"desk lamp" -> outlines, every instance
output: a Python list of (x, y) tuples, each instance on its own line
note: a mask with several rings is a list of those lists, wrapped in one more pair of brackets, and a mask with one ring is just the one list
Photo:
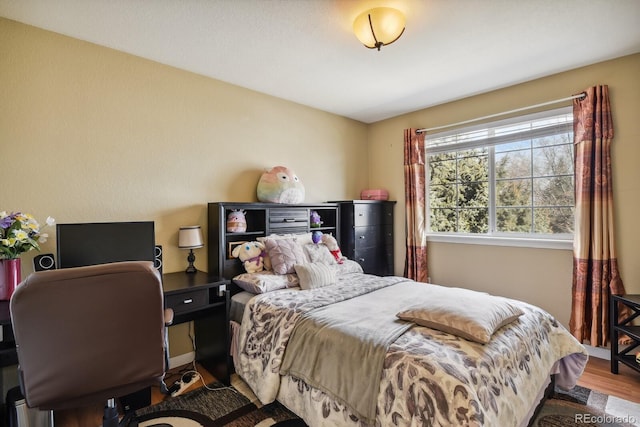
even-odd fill
[(178, 247), (181, 249), (189, 249), (190, 251), (187, 258), (189, 265), (185, 271), (187, 273), (196, 273), (197, 271), (194, 265), (195, 260), (195, 256), (192, 249), (204, 247), (204, 245), (200, 226), (185, 226), (179, 228), (179, 238)]

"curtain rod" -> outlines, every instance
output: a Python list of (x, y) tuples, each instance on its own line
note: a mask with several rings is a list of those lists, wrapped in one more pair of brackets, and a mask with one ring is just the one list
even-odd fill
[(468, 120), (450, 124), (429, 128), (419, 129), (415, 131), (418, 133), (422, 133), (456, 126), (470, 123), (487, 119), (509, 114), (540, 107), (558, 103), (579, 98), (585, 98), (587, 93), (583, 92), (582, 93), (568, 97), (533, 105), (498, 113), (493, 114)]

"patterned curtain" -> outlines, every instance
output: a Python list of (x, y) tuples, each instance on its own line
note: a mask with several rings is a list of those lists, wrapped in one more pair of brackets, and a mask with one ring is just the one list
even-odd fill
[[(576, 98), (573, 103), (575, 159), (575, 215), (572, 310), (569, 326), (572, 334), (581, 342), (588, 339), (591, 346), (605, 346), (609, 338), (608, 318), (609, 314), (609, 294), (624, 294), (625, 290), (619, 272), (615, 247), (614, 219), (611, 162), (610, 151), (614, 132), (607, 85), (588, 88), (584, 98)], [(621, 317), (627, 315), (627, 311), (621, 309)]]
[(427, 266), (427, 257), (425, 195), (426, 190), (425, 183), (425, 138), (424, 133), (417, 133), (415, 129), (404, 129), (404, 164), (405, 186), (406, 220), (407, 235), (405, 268), (404, 273), (405, 277), (421, 282), (427, 282), (428, 273)]

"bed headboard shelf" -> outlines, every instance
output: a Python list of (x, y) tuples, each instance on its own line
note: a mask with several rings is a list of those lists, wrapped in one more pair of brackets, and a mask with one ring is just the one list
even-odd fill
[[(241, 242), (257, 240), (257, 238), (273, 234), (302, 233), (318, 230), (339, 237), (339, 205), (335, 203), (309, 204), (298, 204), (292, 205), (268, 203), (210, 202), (208, 206), (208, 273), (229, 279), (244, 272), (241, 262), (230, 256), (232, 248)], [(227, 216), (234, 210), (244, 210), (247, 224), (246, 232), (227, 232)], [(310, 217), (312, 211), (317, 211), (323, 221), (320, 228), (311, 228)]]

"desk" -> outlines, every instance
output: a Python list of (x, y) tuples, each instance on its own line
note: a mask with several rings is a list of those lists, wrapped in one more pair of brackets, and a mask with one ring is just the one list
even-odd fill
[(212, 277), (207, 273), (199, 271), (195, 273), (176, 272), (163, 275), (163, 284), (165, 300), (165, 307), (174, 309), (174, 324), (193, 321), (195, 336), (195, 358), (199, 363), (220, 381), (230, 385), (231, 361), (229, 353), (230, 344), (229, 321), (230, 293), (228, 280), (217, 277)]
[[(174, 309), (174, 324), (194, 321), (194, 326), (196, 345), (196, 360), (220, 381), (229, 384), (231, 360), (229, 354), (229, 319), (230, 293), (228, 287), (230, 281), (216, 277), (211, 277), (206, 273), (200, 271), (190, 274), (183, 272), (163, 274), (163, 283), (165, 307)], [(0, 301), (0, 326), (2, 330), (2, 341), (0, 341), (0, 367), (16, 365), (18, 361), (12, 329), (9, 307), (9, 301)]]
[(9, 305), (9, 301), (0, 301), (0, 326), (1, 330), (0, 351), (0, 367), (15, 365), (17, 364), (17, 356), (11, 323)]

